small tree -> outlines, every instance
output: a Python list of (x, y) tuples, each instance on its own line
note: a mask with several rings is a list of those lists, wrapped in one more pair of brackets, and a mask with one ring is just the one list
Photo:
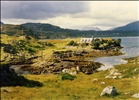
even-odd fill
[(78, 46), (77, 42), (74, 42), (73, 40), (71, 41), (66, 45), (73, 46)]
[(121, 46), (121, 39), (120, 38), (116, 40), (116, 46)]
[(99, 43), (94, 41), (95, 42), (92, 42), (91, 46), (92, 44), (92, 49), (99, 49), (99, 45), (101, 45)]

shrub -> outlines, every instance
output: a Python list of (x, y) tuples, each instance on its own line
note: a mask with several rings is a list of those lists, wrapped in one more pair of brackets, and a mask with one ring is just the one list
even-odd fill
[(72, 75), (71, 75), (67, 73), (63, 73), (62, 75), (61, 73), (61, 79), (64, 80), (73, 80), (77, 77)]
[(112, 47), (116, 47), (119, 46), (117, 47), (121, 46), (121, 39), (114, 40), (116, 39), (108, 40), (100, 40), (98, 39), (96, 40), (91, 43), (92, 49), (95, 49), (104, 50), (108, 49)]
[(4, 52), (14, 54), (18, 53), (17, 52), (17, 51), (16, 47), (11, 45), (12, 44), (5, 44), (1, 43), (1, 46), (5, 48), (4, 49), (3, 48)]
[(101, 45), (97, 42), (92, 42), (92, 44), (91, 44), (93, 49), (99, 49), (99, 45)]
[(73, 40), (71, 41), (66, 45), (73, 46), (78, 46), (77, 42), (74, 42)]
[(35, 53), (37, 51), (33, 48), (29, 47), (28, 50), (29, 53)]

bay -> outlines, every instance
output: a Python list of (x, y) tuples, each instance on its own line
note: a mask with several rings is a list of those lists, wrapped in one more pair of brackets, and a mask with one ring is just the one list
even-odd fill
[(118, 56), (104, 57), (100, 57), (93, 59), (95, 62), (99, 62), (103, 64), (98, 70), (104, 70), (114, 67), (114, 65), (124, 64), (128, 62), (125, 60), (123, 60), (123, 58), (127, 58), (137, 56), (139, 55), (139, 37), (112, 37), (110, 38), (116, 39), (121, 38), (121, 44), (123, 48), (120, 50), (125, 54), (123, 55)]

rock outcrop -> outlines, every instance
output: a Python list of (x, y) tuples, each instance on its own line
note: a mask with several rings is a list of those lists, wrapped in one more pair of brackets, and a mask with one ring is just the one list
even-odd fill
[(113, 68), (108, 70), (109, 71), (109, 75), (108, 75), (104, 78), (114, 78), (112, 79), (122, 78), (122, 73), (120, 73), (117, 69)]
[(5, 86), (24, 86), (31, 87), (38, 86), (42, 86), (42, 83), (41, 83), (37, 81), (29, 80), (22, 76), (16, 73), (15, 72), (13, 69), (11, 69), (9, 64), (1, 64), (0, 69), (1, 74), (0, 75), (1, 79), (0, 80), (0, 87)]
[[(87, 74), (91, 74), (97, 71), (95, 70), (99, 67), (100, 67), (101, 64), (97, 62), (89, 61), (78, 61), (78, 62), (74, 60), (68, 60), (62, 61), (58, 60), (56, 61), (48, 61), (36, 62), (32, 64), (16, 65), (14, 66), (16, 67), (11, 67), (19, 74), (25, 73), (36, 74), (58, 74), (63, 72), (64, 73), (68, 73), (74, 75), (75, 75), (79, 72), (81, 72)], [(18, 73), (19, 72), (21, 73)]]
[(132, 97), (137, 98), (139, 98), (139, 93), (135, 93), (137, 94), (132, 95)]
[(102, 96), (107, 95), (111, 96), (115, 96), (118, 95), (118, 92), (116, 88), (112, 86), (107, 86), (109, 87), (104, 88), (101, 94), (99, 95)]

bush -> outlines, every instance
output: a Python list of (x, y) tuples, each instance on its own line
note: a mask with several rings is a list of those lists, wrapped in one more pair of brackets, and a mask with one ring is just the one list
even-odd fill
[(37, 51), (33, 48), (29, 47), (28, 50), (29, 53), (35, 53)]
[(99, 45), (101, 45), (97, 42), (92, 42), (92, 44), (91, 44), (93, 49), (99, 49)]
[(114, 40), (116, 39), (108, 40), (100, 40), (98, 39), (96, 40), (91, 43), (92, 49), (95, 49), (104, 50), (108, 49), (112, 47), (116, 47), (119, 46), (117, 47), (121, 46), (121, 39)]
[(62, 75), (61, 73), (61, 79), (64, 80), (73, 80), (77, 77), (72, 75), (71, 75), (67, 73), (63, 73)]
[(74, 42), (73, 40), (71, 41), (66, 45), (73, 46), (78, 46), (77, 42)]
[(3, 48), (4, 52), (12, 54), (16, 54), (17, 52), (17, 51), (16, 47), (11, 45), (12, 44), (5, 44), (1, 43), (1, 46), (5, 48), (4, 49)]

